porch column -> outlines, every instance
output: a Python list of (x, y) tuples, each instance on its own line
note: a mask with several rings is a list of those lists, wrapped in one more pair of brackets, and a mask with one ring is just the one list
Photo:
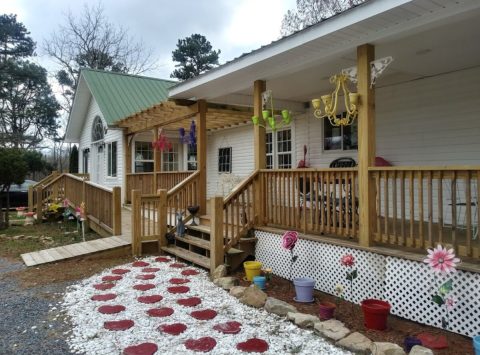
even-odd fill
[(373, 239), (375, 215), (376, 214), (375, 197), (375, 183), (369, 176), (368, 166), (374, 166), (376, 151), (375, 122), (375, 91), (373, 87), (370, 87), (370, 75), (371, 73), (370, 62), (375, 59), (374, 46), (369, 44), (365, 44), (357, 47), (357, 88), (359, 96), (358, 117), (358, 174), (359, 196), (359, 243), (363, 246), (370, 246)]
[(128, 182), (129, 178), (128, 174), (132, 174), (132, 149), (130, 141), (128, 135), (124, 134), (123, 146), (125, 159), (125, 170), (123, 187), (123, 191), (125, 191), (124, 196), (124, 203), (129, 203), (127, 202), (131, 200), (130, 192), (128, 189)]
[[(158, 180), (157, 172), (160, 171), (161, 163), (161, 152), (157, 149), (153, 149), (154, 168), (153, 169), (153, 186), (152, 193), (155, 193), (159, 188), (157, 185), (157, 178)], [(153, 141), (155, 142), (157, 141), (159, 137), (158, 130), (158, 126), (155, 126), (153, 130)]]
[[(266, 132), (265, 128), (258, 125), (254, 125), (254, 145), (253, 149), (254, 153), (254, 158), (255, 170), (264, 169), (266, 168)], [(264, 195), (263, 191), (263, 187), (261, 179), (257, 179), (254, 186), (255, 196), (254, 213), (255, 219), (255, 223), (259, 224), (263, 224), (264, 220), (265, 202), (262, 196)], [(253, 95), (254, 105), (254, 115), (258, 117), (262, 117), (262, 94), (266, 89), (266, 82), (261, 80), (256, 80), (254, 83), (254, 91)]]
[[(207, 137), (206, 120), (207, 106), (206, 101), (202, 100), (197, 101), (198, 108), (196, 116), (197, 126), (197, 169), (200, 173), (199, 178), (199, 186), (198, 190), (199, 206), (200, 206), (199, 213), (202, 214), (206, 214), (207, 182), (207, 153), (206, 155)], [(215, 213), (212, 210), (211, 213)]]

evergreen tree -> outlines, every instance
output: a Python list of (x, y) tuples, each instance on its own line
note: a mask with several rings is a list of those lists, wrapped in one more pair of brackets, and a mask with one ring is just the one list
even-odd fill
[(216, 51), (212, 49), (212, 45), (210, 43), (203, 35), (198, 34), (194, 34), (189, 37), (178, 40), (177, 47), (172, 53), (172, 60), (179, 63), (174, 66), (178, 68), (174, 70), (170, 76), (181, 80), (186, 80), (197, 76), (211, 69), (219, 64), (218, 62), (220, 50)]
[(35, 43), (28, 35), (30, 34), (22, 23), (17, 22), (16, 15), (5, 15), (0, 15), (0, 62), (4, 62), (9, 58), (13, 57), (14, 58), (28, 57), (34, 55)]

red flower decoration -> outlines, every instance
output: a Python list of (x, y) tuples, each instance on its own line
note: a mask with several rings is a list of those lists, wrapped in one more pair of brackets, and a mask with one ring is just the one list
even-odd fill
[(342, 256), (340, 261), (343, 266), (351, 267), (354, 266), (355, 262), (355, 259), (353, 255), (351, 254), (346, 254)]
[(282, 238), (282, 246), (284, 249), (291, 250), (295, 247), (296, 243), (298, 240), (298, 233), (294, 231), (286, 231)]

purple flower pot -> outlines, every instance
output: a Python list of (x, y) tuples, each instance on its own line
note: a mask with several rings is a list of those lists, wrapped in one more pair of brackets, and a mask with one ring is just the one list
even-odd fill
[(333, 318), (336, 307), (334, 303), (326, 301), (323, 301), (319, 303), (319, 316), (321, 320), (327, 320)]
[(313, 291), (315, 283), (315, 280), (311, 278), (295, 278), (293, 281), (295, 288), (296, 296), (294, 299), (296, 302), (309, 303), (314, 301), (313, 296)]

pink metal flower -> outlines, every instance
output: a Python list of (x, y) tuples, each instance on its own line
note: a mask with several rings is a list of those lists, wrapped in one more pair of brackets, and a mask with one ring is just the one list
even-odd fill
[(292, 250), (294, 247), (298, 239), (298, 233), (295, 231), (288, 231), (283, 235), (282, 242), (282, 247), (288, 250)]
[(442, 273), (446, 273), (455, 272), (456, 264), (460, 262), (460, 259), (455, 257), (455, 254), (453, 249), (444, 248), (439, 244), (436, 248), (432, 249), (428, 249), (428, 257), (423, 261), (431, 266), (435, 272)]
[(64, 199), (63, 202), (63, 207), (67, 208), (68, 206), (69, 208), (69, 200), (68, 199)]
[(453, 309), (457, 301), (453, 296), (452, 296), (445, 298), (445, 304), (448, 311), (454, 310)]
[(352, 267), (355, 263), (355, 259), (353, 255), (351, 254), (346, 254), (342, 256), (340, 261), (343, 266)]

